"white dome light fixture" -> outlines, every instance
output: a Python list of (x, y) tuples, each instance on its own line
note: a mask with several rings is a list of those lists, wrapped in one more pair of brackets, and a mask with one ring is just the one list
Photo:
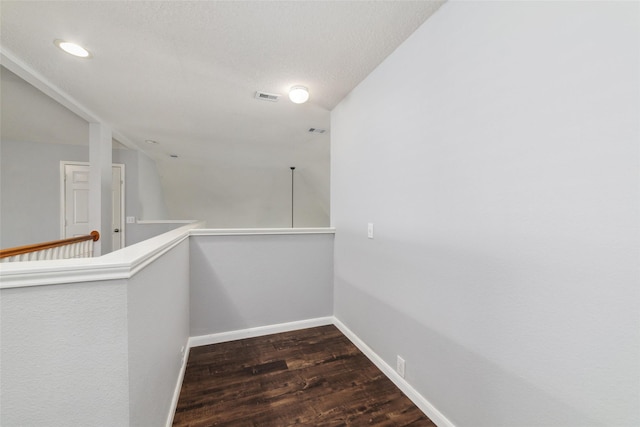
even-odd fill
[(77, 57), (84, 58), (91, 58), (91, 53), (87, 50), (81, 46), (71, 42), (63, 41), (65, 40), (55, 39), (54, 44), (65, 52)]
[(301, 104), (306, 102), (309, 98), (309, 92), (307, 88), (303, 86), (295, 86), (290, 89), (289, 93), (289, 97), (292, 102), (297, 104)]

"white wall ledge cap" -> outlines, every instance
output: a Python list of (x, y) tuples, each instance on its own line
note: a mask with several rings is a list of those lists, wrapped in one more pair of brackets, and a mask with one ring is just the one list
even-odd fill
[(0, 264), (0, 289), (75, 283), (84, 282), (117, 280), (128, 279), (190, 236), (278, 235), (334, 234), (336, 229), (332, 227), (312, 228), (264, 228), (242, 229), (201, 229), (205, 222), (189, 221), (185, 225), (152, 238), (100, 257), (24, 262), (10, 262)]
[(190, 235), (199, 236), (221, 236), (244, 235), (284, 235), (307, 234), (335, 234), (335, 228), (331, 227), (320, 227), (316, 228), (248, 228), (226, 229), (203, 229), (205, 228), (193, 229), (190, 231)]
[(189, 237), (189, 230), (204, 225), (203, 221), (188, 224), (176, 229), (144, 241), (100, 257), (24, 262), (10, 262), (0, 264), (0, 289), (61, 284), (82, 282), (127, 279), (131, 277), (181, 242)]
[(197, 220), (138, 220), (137, 219), (136, 224), (188, 224), (200, 222)]

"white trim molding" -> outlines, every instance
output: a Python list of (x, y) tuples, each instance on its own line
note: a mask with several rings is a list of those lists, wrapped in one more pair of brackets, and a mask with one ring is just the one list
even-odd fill
[(173, 425), (173, 421), (177, 407), (184, 377), (190, 352), (189, 337), (185, 345), (185, 350), (184, 354), (182, 358), (182, 363), (181, 367), (176, 383), (172, 400), (167, 419), (166, 427), (170, 427)]
[(318, 228), (269, 228), (225, 229), (206, 229), (202, 228), (191, 230), (190, 234), (196, 236), (221, 236), (244, 235), (280, 235), (303, 234), (335, 234), (335, 228), (331, 227), (320, 227)]
[(187, 224), (199, 222), (198, 220), (137, 220), (136, 224)]
[(279, 333), (333, 324), (333, 317), (329, 316), (285, 323), (257, 327), (240, 330), (210, 334), (208, 335), (194, 336), (189, 338), (189, 348), (243, 339), (250, 338)]
[(376, 353), (368, 346), (337, 318), (333, 317), (333, 324), (363, 353), (417, 406), (439, 427), (456, 427), (453, 423), (441, 413), (438, 409), (416, 390), (390, 366)]
[(22, 287), (37, 286), (108, 280), (129, 279), (157, 259), (189, 237), (189, 231), (193, 228), (199, 226), (203, 223), (192, 223), (136, 244), (102, 256), (93, 258), (84, 258), (30, 262), (17, 262), (3, 263), (0, 272), (0, 289)]
[[(441, 413), (438, 409), (416, 390), (377, 354), (338, 319), (333, 316), (329, 316), (279, 324), (263, 326), (213, 334), (190, 337), (188, 341), (188, 349), (201, 346), (279, 333), (333, 324), (373, 363), (421, 410), (439, 427), (456, 427), (453, 423)], [(176, 401), (167, 426), (173, 421), (173, 414), (177, 405)], [(177, 386), (177, 396), (180, 391), (180, 386)], [(181, 385), (184, 371), (179, 381)]]
[(198, 222), (190, 220), (185, 225), (152, 238), (99, 257), (41, 261), (33, 262), (20, 262), (2, 263), (0, 270), (0, 289), (10, 288), (111, 280), (131, 278), (141, 270), (184, 240), (192, 236), (272, 235), (335, 234), (335, 228), (273, 228), (251, 229), (202, 229), (204, 222)]

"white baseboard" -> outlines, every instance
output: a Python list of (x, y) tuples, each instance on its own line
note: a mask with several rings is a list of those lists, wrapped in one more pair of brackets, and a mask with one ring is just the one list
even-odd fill
[(183, 366), (177, 383), (171, 410), (167, 424), (167, 427), (171, 426), (178, 400), (190, 348), (206, 345), (285, 332), (333, 324), (361, 351), (417, 406), (439, 427), (456, 427), (453, 423), (449, 420), (418, 392), (390, 366), (337, 318), (330, 316), (252, 328), (206, 335), (196, 336), (189, 338)]
[(334, 317), (333, 324), (361, 351), (418, 407), (439, 427), (454, 427), (456, 426), (439, 411), (425, 398), (419, 393), (403, 378), (390, 366), (348, 328), (338, 319)]
[(179, 398), (185, 373), (190, 350), (189, 342), (190, 338), (189, 337), (185, 345), (185, 354), (183, 355), (182, 364), (176, 384), (173, 396), (169, 413), (167, 419), (166, 427), (170, 427), (173, 425), (173, 421)]
[(257, 337), (277, 333), (287, 332), (302, 329), (333, 324), (334, 317), (323, 317), (278, 324), (270, 325), (239, 330), (199, 336), (189, 337), (188, 347), (194, 347), (231, 341), (241, 339)]

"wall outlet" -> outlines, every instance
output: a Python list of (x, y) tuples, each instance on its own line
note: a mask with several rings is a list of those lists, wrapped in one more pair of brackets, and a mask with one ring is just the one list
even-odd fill
[(401, 357), (398, 354), (397, 359), (397, 365), (396, 369), (398, 374), (403, 378), (405, 377), (405, 360)]
[(131, 224), (136, 222), (136, 220), (135, 216), (127, 216), (126, 219), (126, 223), (127, 223)]
[(367, 234), (367, 235), (369, 239), (373, 239), (374, 237), (374, 224), (372, 223), (368, 223)]

